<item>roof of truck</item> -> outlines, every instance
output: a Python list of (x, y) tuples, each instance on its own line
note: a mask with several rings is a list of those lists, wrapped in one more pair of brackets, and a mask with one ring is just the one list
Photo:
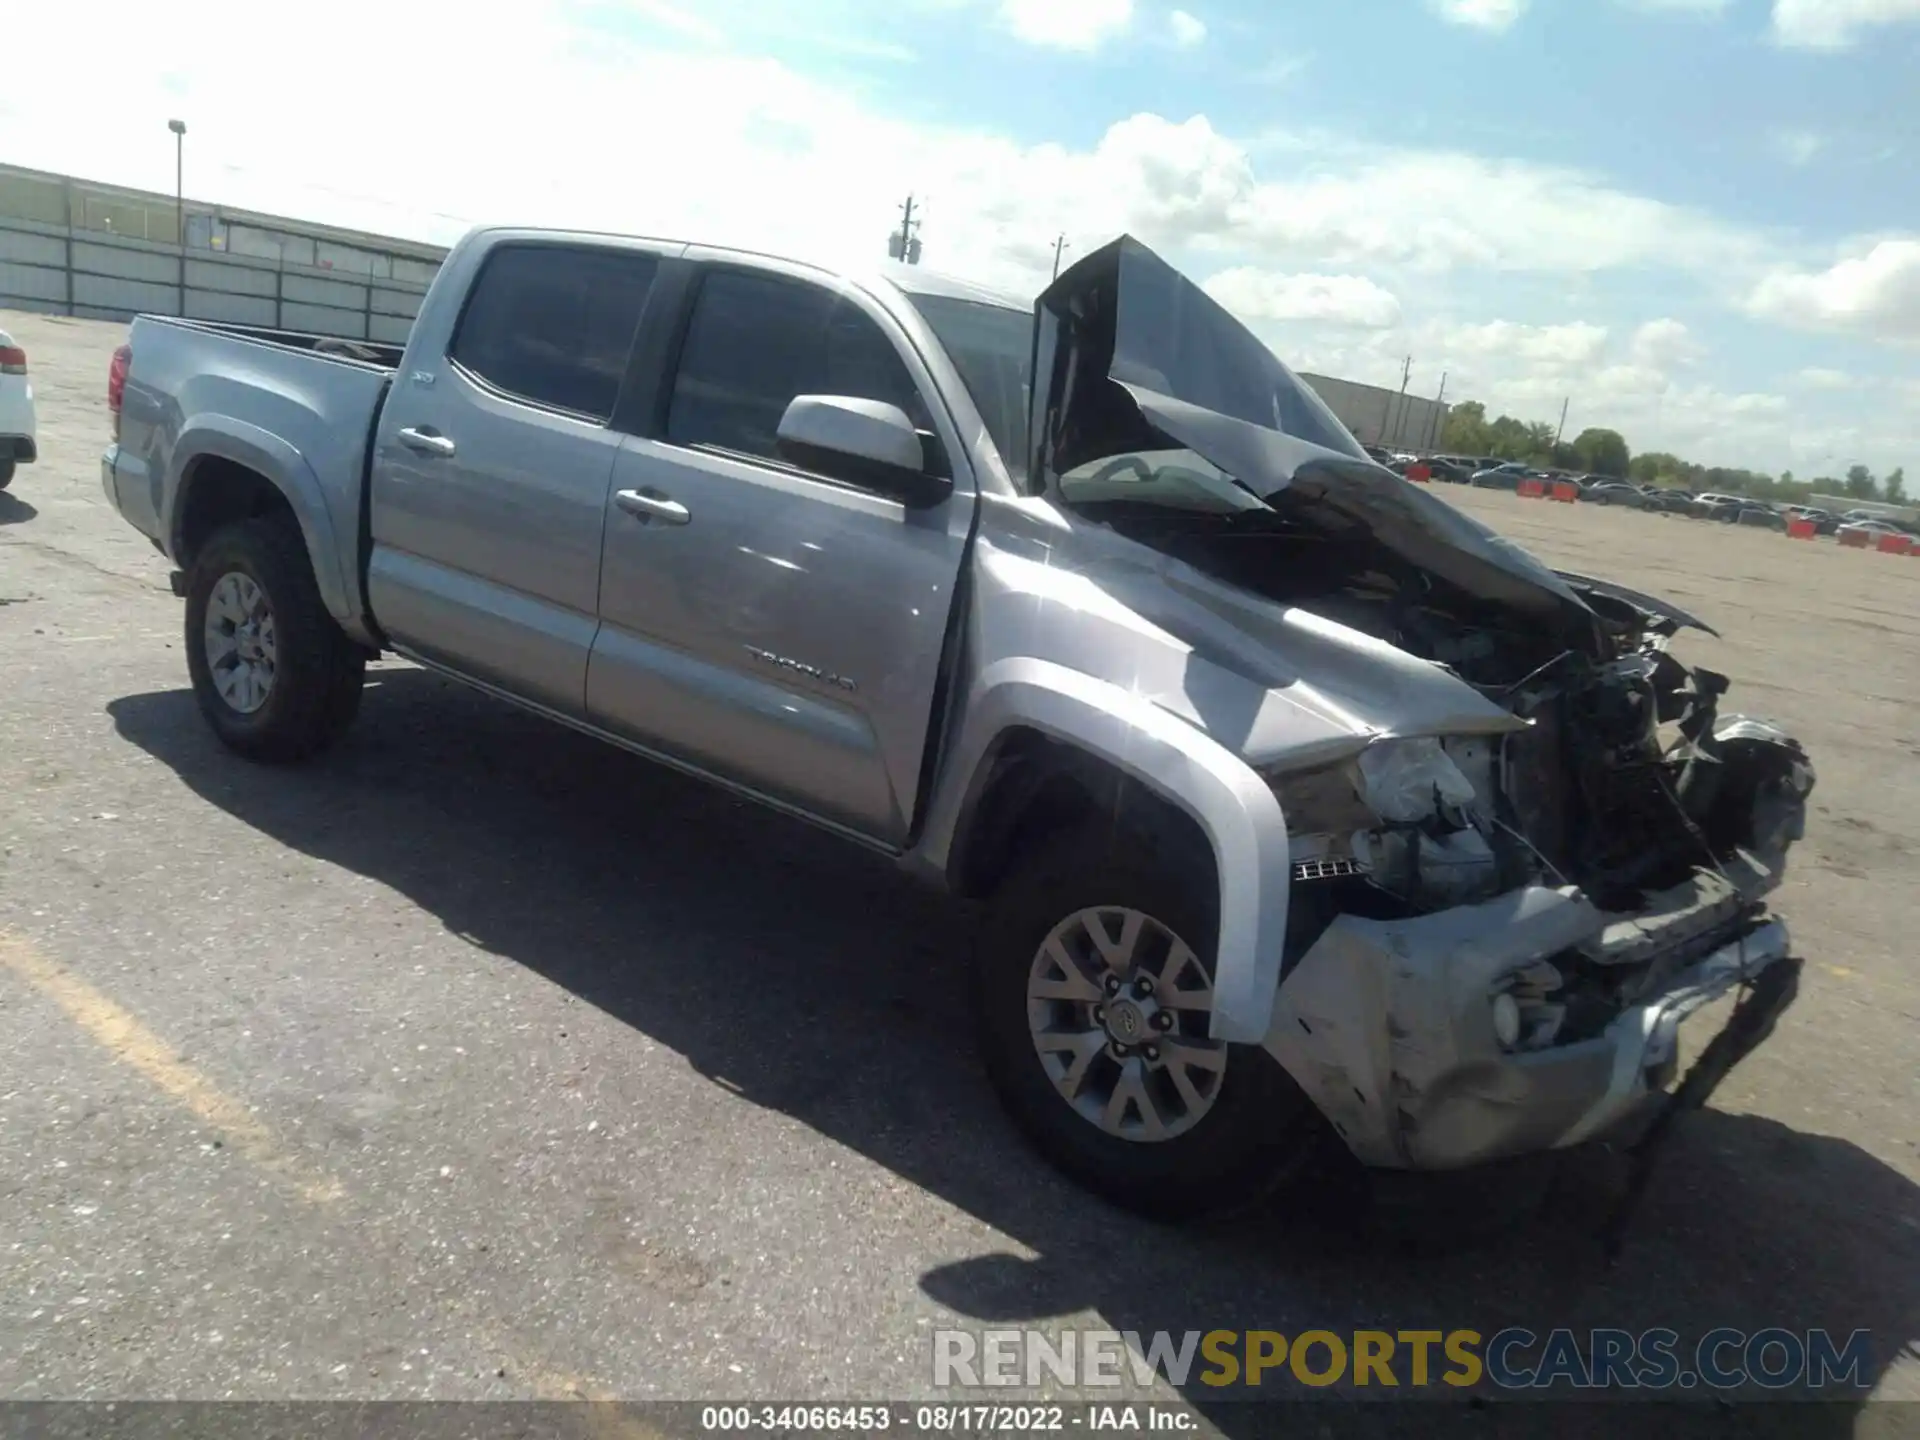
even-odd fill
[(887, 261), (873, 267), (875, 273), (909, 294), (936, 296), (1008, 308), (1031, 314), (1035, 300), (1014, 292), (987, 286), (894, 261)]

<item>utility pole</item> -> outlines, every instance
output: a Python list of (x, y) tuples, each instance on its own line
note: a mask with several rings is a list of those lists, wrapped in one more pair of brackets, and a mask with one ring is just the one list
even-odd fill
[(1556, 448), (1560, 444), (1570, 403), (1570, 396), (1563, 400), (1563, 407), (1558, 425), (1556, 429), (1554, 444)]
[(921, 222), (914, 217), (915, 202), (913, 195), (909, 194), (902, 208), (902, 222), (899, 230), (889, 237), (888, 256), (907, 264), (919, 264), (921, 252), (921, 244), (917, 234)]
[(1054, 248), (1052, 272), (1053, 278), (1057, 279), (1059, 274), (1062, 252), (1067, 243), (1066, 236), (1062, 233), (1057, 236)]
[(1436, 448), (1440, 436), (1442, 421), (1444, 414), (1444, 397), (1447, 384), (1448, 372), (1443, 372), (1438, 392), (1431, 415), (1426, 448), (1430, 451)]
[(175, 118), (168, 121), (168, 128), (176, 137), (176, 237), (178, 249), (178, 314), (185, 318), (186, 237), (184, 224), (183, 175), (183, 149), (186, 126), (184, 121)]
[[(1401, 426), (1404, 426), (1406, 393), (1410, 377), (1411, 358), (1410, 354), (1404, 362), (1402, 383), (1399, 392), (1401, 419)], [(1380, 442), (1384, 448), (1394, 448), (1395, 441), (1384, 434)], [(1393, 414), (1394, 405), (1390, 398), (1387, 411), (1390, 422)], [(1398, 431), (1390, 428), (1389, 435), (1397, 435)]]

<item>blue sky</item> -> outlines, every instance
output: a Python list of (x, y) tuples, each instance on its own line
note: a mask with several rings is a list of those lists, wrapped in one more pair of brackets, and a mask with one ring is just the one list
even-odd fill
[(590, 225), (850, 257), (878, 254), (902, 194), (924, 197), (926, 263), (1031, 293), (1044, 279), (1057, 232), (1079, 253), (1126, 229), (1175, 258), (1300, 368), (1392, 383), (1411, 354), (1414, 386), (1524, 416), (1619, 427), (1634, 446), (1801, 475), (1920, 464), (1920, 0), (1179, 0), (528, 0), (492, 13), (446, 0), (335, 0), (286, 45), (287, 25), (238, 0), (178, 0), (169, 7), (110, 0), (102, 7), (32, 7), (20, 53), (87, 54), (82, 71), (51, 65), (13, 74), (0, 98), (0, 153), (17, 162), (170, 189), (172, 114), (188, 120), (188, 191), (196, 196), (439, 240), (483, 220)]

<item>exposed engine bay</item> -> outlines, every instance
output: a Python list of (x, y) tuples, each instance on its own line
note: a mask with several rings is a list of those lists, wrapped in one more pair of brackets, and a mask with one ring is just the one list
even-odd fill
[[(1768, 722), (1719, 713), (1728, 678), (1682, 662), (1669, 648), (1675, 634), (1698, 621), (1607, 583), (1563, 576), (1587, 612), (1586, 623), (1481, 597), (1384, 546), (1368, 526), (1302, 487), (1272, 496), (1262, 508), (1213, 513), (1123, 502), (1088, 506), (1118, 531), (1241, 588), (1368, 634), (1444, 667), (1527, 725), (1503, 736), (1386, 740), (1341, 765), (1274, 776), (1294, 841), (1296, 908), (1288, 949), (1300, 954), (1337, 915), (1416, 915), (1473, 903), (1524, 885), (1576, 887), (1593, 906), (1622, 920), (1602, 942), (1516, 978), (1524, 1044), (1589, 1035), (1625, 1003), (1757, 915), (1801, 829), (1814, 774), (1799, 743)], [(1661, 963), (1637, 978), (1631, 967), (1658, 952)]]

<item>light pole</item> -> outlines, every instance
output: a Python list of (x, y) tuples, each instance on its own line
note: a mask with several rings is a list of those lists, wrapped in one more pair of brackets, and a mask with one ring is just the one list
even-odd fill
[(1058, 277), (1063, 250), (1068, 243), (1064, 234), (1057, 235), (1053, 256), (1053, 278), (1057, 280)]
[(176, 237), (179, 250), (178, 293), (178, 312), (183, 318), (185, 314), (185, 279), (186, 237), (184, 224), (183, 177), (183, 149), (186, 126), (184, 121), (176, 118), (168, 120), (168, 128), (176, 137)]

